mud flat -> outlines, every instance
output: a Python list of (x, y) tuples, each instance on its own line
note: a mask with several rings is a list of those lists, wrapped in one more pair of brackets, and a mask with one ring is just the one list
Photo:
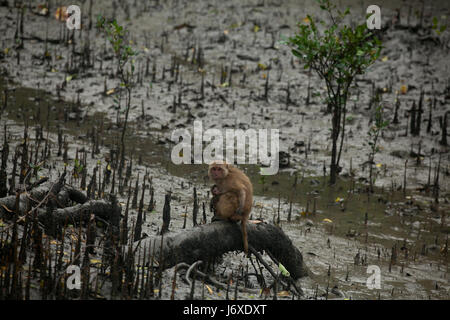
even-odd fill
[[(145, 174), (151, 179), (156, 205), (147, 215), (142, 232), (149, 235), (159, 232), (165, 194), (172, 191), (171, 231), (182, 228), (185, 215), (192, 220), (194, 185), (202, 202), (207, 203), (207, 184), (204, 165), (176, 166), (170, 162), (171, 134), (175, 128), (192, 129), (194, 120), (202, 120), (205, 128), (275, 128), (280, 130), (280, 147), (289, 157), (289, 166), (275, 176), (262, 179), (256, 166), (246, 166), (257, 193), (252, 217), (279, 224), (301, 251), (313, 275), (301, 282), (306, 298), (399, 299), (448, 299), (448, 257), (447, 253), (449, 198), (449, 148), (442, 145), (442, 122), (449, 107), (450, 90), (448, 72), (449, 31), (436, 35), (431, 27), (434, 16), (440, 24), (448, 24), (449, 9), (445, 1), (422, 5), (420, 0), (407, 5), (400, 1), (381, 4), (383, 25), (392, 24), (384, 32), (382, 57), (356, 84), (349, 103), (348, 130), (341, 161), (341, 179), (337, 186), (330, 188), (323, 179), (323, 164), (328, 164), (330, 152), (329, 129), (331, 118), (323, 104), (324, 86), (316, 76), (304, 70), (280, 41), (294, 33), (298, 22), (308, 14), (320, 14), (313, 1), (144, 1), (93, 1), (89, 19), (89, 0), (82, 5), (83, 31), (72, 35), (52, 16), (57, 6), (51, 2), (51, 16), (41, 16), (36, 6), (24, 11), (22, 32), (18, 34), (23, 48), (18, 48), (16, 34), (20, 10), (10, 1), (0, 8), (1, 53), (0, 57), (2, 110), (0, 124), (6, 130), (11, 151), (22, 142), (25, 122), (29, 127), (31, 141), (37, 141), (31, 133), (39, 127), (52, 146), (49, 160), (44, 163), (39, 174), (53, 179), (66, 168), (74, 172), (76, 155), (86, 151), (87, 180), (92, 179), (93, 169), (103, 172), (119, 141), (123, 119), (124, 94), (115, 75), (115, 61), (105, 39), (94, 27), (97, 14), (116, 19), (130, 30), (130, 42), (140, 52), (136, 61), (138, 80), (134, 91), (127, 133), (127, 166), (132, 162), (130, 180), (133, 191), (137, 180), (140, 185)], [(382, 150), (376, 156), (376, 193), (371, 195), (364, 189), (368, 177), (366, 135), (374, 111), (367, 108), (373, 95), (378, 90), (393, 121), (396, 99), (400, 101), (397, 124), (391, 123), (381, 139)], [(423, 94), (422, 126), (418, 135), (412, 135), (409, 129), (411, 104), (418, 103)], [(224, 273), (244, 268), (250, 263), (241, 254), (228, 254), (218, 268)], [(382, 273), (382, 290), (370, 290), (366, 287), (367, 265), (379, 265)], [(363, 1), (351, 1), (352, 21), (361, 20), (367, 4)], [(438, 205), (431, 189), (423, 187), (435, 178), (440, 158)], [(173, 268), (164, 271), (163, 298), (169, 299)], [(65, 138), (68, 157), (58, 153), (58, 135)], [(180, 281), (176, 297), (184, 297), (191, 289)], [(207, 298), (222, 299), (225, 293), (206, 292)], [(262, 298), (257, 294), (239, 293), (241, 298)], [(118, 198), (124, 208), (128, 199), (124, 191)], [(130, 209), (130, 221), (137, 218), (137, 209)], [(78, 186), (81, 181), (72, 175), (70, 183)], [(144, 203), (150, 203), (150, 192), (144, 192)], [(395, 20), (396, 8), (400, 8), (400, 20)], [(292, 192), (296, 172), (299, 182)], [(114, 99), (118, 99), (123, 106), (118, 109)], [(6, 171), (13, 169), (11, 160)], [(427, 125), (431, 109), (431, 125)], [(60, 0), (59, 5), (70, 4)]]

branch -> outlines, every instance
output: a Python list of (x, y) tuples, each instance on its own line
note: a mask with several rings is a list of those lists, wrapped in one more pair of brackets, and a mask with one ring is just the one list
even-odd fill
[[(159, 245), (155, 247), (156, 252), (151, 253), (156, 257), (162, 257), (158, 265), (164, 265), (165, 268), (169, 268), (180, 262), (191, 264), (199, 260), (204, 260), (209, 257), (217, 257), (231, 251), (241, 251), (243, 248), (241, 230), (238, 224), (225, 221), (217, 221), (212, 223), (195, 227), (188, 230), (183, 230), (177, 233), (166, 233), (162, 240), (162, 247), (158, 244), (161, 243), (161, 236), (154, 236), (140, 240), (136, 249), (141, 251), (145, 247), (149, 248), (153, 247), (152, 243), (155, 242)], [(247, 226), (249, 244), (258, 251), (268, 251), (280, 261), (290, 273), (293, 279), (297, 279), (308, 275), (308, 269), (304, 263), (302, 255), (292, 242), (282, 230), (272, 224), (262, 223), (254, 224), (250, 222)]]

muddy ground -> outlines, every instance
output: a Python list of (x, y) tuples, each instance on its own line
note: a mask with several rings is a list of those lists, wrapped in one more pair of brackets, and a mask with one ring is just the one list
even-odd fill
[[(89, 1), (81, 2), (83, 30), (76, 32), (71, 44), (64, 42), (65, 26), (54, 18), (55, 3), (50, 1), (50, 16), (38, 15), (37, 1), (24, 13), (23, 48), (18, 49), (15, 35), (19, 10), (13, 6), (13, 0), (0, 7), (1, 59), (0, 58), (2, 103), (7, 88), (7, 105), (2, 108), (0, 123), (2, 130), (6, 124), (10, 142), (17, 145), (22, 140), (25, 121), (31, 128), (42, 126), (50, 141), (56, 146), (59, 124), (68, 142), (68, 168), (73, 168), (76, 150), (92, 148), (92, 127), (98, 132), (100, 152), (88, 157), (88, 175), (95, 166), (107, 167), (105, 159), (120, 139), (124, 99), (115, 72), (113, 53), (103, 37), (94, 27), (97, 14), (113, 18), (130, 30), (130, 42), (139, 52), (135, 67), (141, 75), (134, 90), (127, 138), (127, 160), (133, 159), (133, 180), (147, 171), (152, 178), (156, 199), (156, 210), (147, 213), (147, 222), (143, 229), (146, 234), (154, 234), (162, 227), (161, 215), (166, 191), (173, 191), (171, 230), (175, 233), (183, 224), (185, 214), (191, 216), (193, 186), (197, 187), (202, 201), (207, 202), (208, 184), (204, 165), (176, 166), (170, 162), (171, 134), (176, 127), (192, 130), (193, 120), (202, 120), (204, 128), (275, 128), (280, 130), (280, 149), (290, 155), (290, 164), (277, 175), (261, 179), (256, 166), (245, 167), (254, 184), (256, 195), (253, 216), (276, 222), (279, 210), (281, 226), (302, 252), (312, 275), (299, 281), (307, 298), (322, 298), (329, 287), (328, 298), (375, 299), (449, 299), (447, 240), (450, 228), (447, 216), (450, 209), (449, 148), (440, 144), (442, 128), (439, 121), (449, 109), (450, 90), (448, 71), (449, 30), (439, 35), (431, 28), (434, 16), (440, 25), (448, 25), (450, 8), (445, 1), (421, 2), (385, 1), (380, 4), (384, 26), (381, 57), (364, 76), (358, 77), (349, 102), (349, 124), (341, 161), (343, 169), (339, 183), (331, 188), (323, 179), (323, 164), (329, 164), (331, 144), (329, 134), (331, 116), (324, 113), (324, 85), (317, 76), (304, 70), (281, 41), (296, 32), (296, 24), (308, 14), (322, 15), (314, 1), (163, 1), (93, 1), (91, 16), (92, 26), (89, 30)], [(368, 168), (362, 165), (367, 161), (366, 133), (374, 111), (367, 108), (374, 90), (379, 90), (388, 115), (392, 121), (396, 99), (400, 99), (399, 124), (390, 124), (380, 142), (381, 150), (376, 156), (376, 193), (366, 194)], [(424, 93), (424, 109), (422, 129), (418, 136), (406, 135), (412, 101), (418, 102), (421, 89)], [(236, 271), (250, 262), (241, 254), (228, 254), (216, 273)], [(44, 164), (40, 174), (55, 179), (65, 165), (53, 147), (52, 161)], [(369, 290), (366, 286), (368, 264), (381, 267), (381, 290)], [(440, 171), (438, 205), (430, 192), (420, 191), (436, 173), (440, 153)], [(352, 22), (363, 20), (368, 1), (349, 1)], [(163, 298), (169, 298), (173, 269), (168, 269)], [(175, 298), (184, 298), (190, 289), (180, 281)], [(224, 299), (223, 291), (208, 292), (206, 298)], [(427, 133), (429, 105), (433, 105), (431, 128)], [(291, 199), (293, 200), (292, 222), (286, 221)], [(296, 190), (292, 191), (295, 171), (300, 177)], [(239, 294), (240, 298), (259, 299), (259, 295)], [(204, 98), (200, 99), (202, 73), (204, 77)], [(120, 99), (123, 108), (118, 111), (113, 98)], [(392, 248), (398, 250), (396, 262), (392, 264)], [(179, 63), (179, 73), (170, 71), (174, 62)], [(406, 190), (402, 190), (407, 159)], [(395, 18), (396, 8), (400, 9), (400, 20)], [(268, 78), (269, 89), (265, 98), (265, 85)], [(124, 204), (127, 198), (123, 195), (118, 198)], [(337, 6), (344, 7), (343, 1), (336, 1)], [(72, 177), (71, 184), (80, 182)], [(64, 0), (57, 5), (69, 5)]]

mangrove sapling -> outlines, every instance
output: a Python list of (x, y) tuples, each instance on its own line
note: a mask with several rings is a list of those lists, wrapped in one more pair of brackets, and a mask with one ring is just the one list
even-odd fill
[[(321, 9), (327, 13), (331, 20), (329, 26), (322, 20), (317, 21), (325, 28), (320, 32), (315, 19), (309, 15), (298, 25), (299, 29), (295, 36), (290, 38), (286, 43), (291, 47), (293, 55), (297, 57), (304, 64), (304, 68), (315, 71), (326, 84), (327, 92), (326, 103), (330, 107), (332, 115), (332, 126), (331, 130), (332, 146), (332, 151), (330, 169), (330, 183), (334, 185), (336, 181), (345, 133), (346, 107), (349, 94), (349, 89), (357, 74), (364, 74), (365, 70), (378, 59), (381, 49), (381, 43), (367, 27), (365, 19), (355, 27), (343, 23), (346, 16), (350, 14), (350, 9), (342, 12), (327, 0), (318, 0)], [(341, 135), (340, 145), (338, 150), (338, 139)]]
[[(123, 26), (119, 26), (116, 20), (108, 23), (105, 18), (98, 15), (97, 26), (106, 36), (113, 49), (116, 58), (117, 68), (117, 74), (121, 82), (120, 86), (126, 90), (126, 94), (125, 119), (123, 124), (123, 128), (121, 136), (121, 145), (120, 164), (118, 170), (119, 174), (119, 178), (121, 178), (122, 169), (124, 164), (125, 146), (124, 141), (127, 125), (130, 107), (131, 107), (131, 100), (132, 90), (136, 84), (133, 78), (135, 70), (134, 62), (134, 58), (139, 53), (131, 48), (129, 44), (127, 31)], [(119, 101), (115, 100), (118, 105)]]
[(375, 181), (373, 178), (373, 168), (374, 160), (376, 153), (380, 151), (378, 144), (378, 140), (383, 129), (389, 125), (389, 121), (384, 119), (383, 106), (379, 105), (376, 109), (375, 114), (375, 123), (369, 129), (367, 133), (367, 144), (369, 147), (368, 159), (369, 167), (369, 184), (370, 192), (373, 193), (373, 185)]

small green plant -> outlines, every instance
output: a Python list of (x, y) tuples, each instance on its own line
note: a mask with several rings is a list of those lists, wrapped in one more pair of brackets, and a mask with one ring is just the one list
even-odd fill
[(35, 164), (29, 163), (29, 168), (33, 170), (33, 176), (37, 181), (38, 177), (39, 171), (41, 171), (42, 167), (41, 168), (42, 163), (39, 163)]
[[(135, 69), (134, 60), (138, 53), (131, 46), (127, 36), (128, 34), (127, 30), (122, 26), (118, 25), (117, 21), (107, 22), (105, 18), (99, 15), (97, 21), (97, 26), (106, 36), (113, 49), (116, 58), (117, 66), (117, 74), (121, 81), (120, 86), (125, 89), (127, 93), (126, 97), (125, 116), (121, 138), (121, 147), (119, 171), (119, 177), (121, 174), (124, 163), (124, 156), (125, 148), (124, 139), (126, 131), (130, 107), (131, 107), (131, 102), (132, 90), (135, 84), (133, 76), (134, 76)], [(120, 101), (116, 99), (115, 101), (119, 106), (120, 109)]]
[(73, 173), (74, 178), (77, 179), (83, 171), (84, 167), (77, 158), (76, 160), (75, 158), (74, 162), (74, 166)]
[(378, 153), (380, 149), (378, 145), (378, 140), (381, 133), (383, 129), (384, 129), (389, 125), (389, 121), (385, 119), (382, 105), (380, 105), (376, 108), (375, 115), (375, 121), (374, 125), (370, 127), (367, 133), (367, 144), (369, 147), (368, 159), (369, 165), (369, 182), (370, 192), (374, 193), (373, 192), (373, 186), (375, 181), (373, 178), (373, 168), (374, 160), (376, 153)]
[[(261, 184), (263, 192), (264, 194), (265, 190), (266, 180), (266, 175), (262, 174), (261, 174), (259, 178), (259, 184)], [(261, 167), (260, 170), (261, 173), (263, 171)]]
[[(332, 113), (332, 126), (331, 130), (332, 146), (330, 170), (330, 183), (334, 185), (336, 181), (345, 133), (347, 105), (350, 87), (356, 75), (364, 73), (366, 69), (378, 59), (381, 49), (381, 43), (367, 27), (366, 20), (361, 17), (361, 23), (354, 28), (344, 23), (344, 19), (350, 12), (349, 8), (342, 12), (332, 5), (329, 0), (317, 0), (320, 8), (326, 12), (331, 21), (328, 25), (324, 21), (315, 19), (309, 15), (298, 24), (299, 31), (286, 42), (291, 48), (293, 54), (304, 64), (304, 68), (313, 70), (325, 81), (327, 92), (326, 102)], [(338, 150), (338, 140), (341, 136), (340, 144)]]
[(432, 22), (432, 28), (436, 33), (439, 36), (446, 30), (447, 26), (439, 21), (437, 17), (433, 17)]

